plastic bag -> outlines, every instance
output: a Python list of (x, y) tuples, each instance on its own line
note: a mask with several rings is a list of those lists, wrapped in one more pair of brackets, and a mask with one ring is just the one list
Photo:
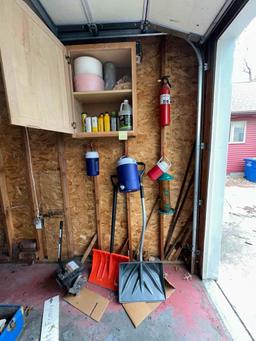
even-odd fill
[(104, 89), (107, 90), (112, 90), (116, 83), (116, 69), (115, 65), (111, 62), (107, 62), (103, 64), (104, 76)]

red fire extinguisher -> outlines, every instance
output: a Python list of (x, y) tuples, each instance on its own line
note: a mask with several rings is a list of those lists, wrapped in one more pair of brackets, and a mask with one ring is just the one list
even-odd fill
[(171, 85), (169, 81), (168, 76), (165, 76), (161, 77), (160, 99), (160, 123), (162, 127), (167, 126), (171, 125), (170, 124), (171, 117), (170, 116), (170, 106), (171, 108), (170, 102), (171, 104), (170, 91)]

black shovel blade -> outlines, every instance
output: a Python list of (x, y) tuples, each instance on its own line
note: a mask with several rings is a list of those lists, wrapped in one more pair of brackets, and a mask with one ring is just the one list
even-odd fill
[(128, 263), (119, 263), (119, 303), (140, 302), (149, 302), (164, 301), (166, 298), (164, 282), (163, 269), (163, 264), (155, 262), (132, 262)]

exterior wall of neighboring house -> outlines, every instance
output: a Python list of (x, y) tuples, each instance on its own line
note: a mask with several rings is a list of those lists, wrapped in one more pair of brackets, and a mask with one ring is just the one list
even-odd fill
[(235, 114), (231, 114), (231, 122), (240, 121), (246, 121), (245, 136), (244, 142), (237, 143), (229, 142), (228, 149), (227, 173), (227, 174), (239, 172), (244, 172), (244, 159), (250, 157), (256, 157), (256, 110), (254, 113), (246, 114), (247, 113)]

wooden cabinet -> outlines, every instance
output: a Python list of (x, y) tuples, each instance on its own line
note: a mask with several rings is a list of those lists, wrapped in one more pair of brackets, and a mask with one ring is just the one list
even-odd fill
[(73, 129), (71, 125), (73, 118), (72, 106), (68, 65), (65, 58), (66, 54), (65, 48), (58, 40), (48, 29), (28, 6), (21, 0), (2, 0), (0, 4), (0, 27), (1, 33), (0, 37), (1, 59), (4, 78), (9, 108), (10, 120), (12, 124), (61, 132), (72, 133)]
[(121, 104), (124, 99), (128, 99), (133, 109), (133, 130), (128, 132), (128, 136), (135, 136), (137, 127), (136, 114), (137, 107), (136, 96), (136, 47), (134, 42), (127, 42), (123, 43), (100, 44), (88, 45), (76, 45), (67, 47), (67, 51), (70, 58), (71, 66), (71, 75), (73, 75), (73, 62), (75, 58), (85, 55), (97, 58), (103, 63), (109, 61), (113, 62), (116, 68), (117, 78), (119, 78), (126, 74), (131, 75), (131, 85), (130, 89), (120, 90), (98, 91), (94, 92), (75, 92), (73, 89), (73, 98), (75, 111), (74, 114), (74, 119), (76, 123), (76, 128), (73, 137), (77, 138), (92, 137), (107, 137), (118, 136), (118, 132), (86, 133), (82, 132), (81, 127), (81, 112), (84, 111), (89, 113), (90, 115), (108, 111), (109, 112), (114, 111), (118, 112)]
[[(0, 7), (0, 45), (1, 61), (9, 108), (10, 120), (12, 124), (73, 134), (77, 138), (92, 137), (117, 136), (119, 132), (97, 133), (83, 133), (81, 129), (81, 112), (86, 111), (92, 113), (98, 113), (104, 111), (118, 110), (122, 101), (127, 98), (133, 107), (133, 130), (127, 134), (134, 137), (137, 128), (136, 115), (136, 59), (135, 42), (71, 46), (65, 47), (52, 33), (30, 8), (21, 0), (1, 0)], [(125, 72), (130, 72), (132, 79), (132, 89), (94, 92), (73, 92), (73, 74), (72, 65), (75, 58), (82, 55), (94, 56), (103, 62), (108, 61), (114, 62), (120, 76)]]

